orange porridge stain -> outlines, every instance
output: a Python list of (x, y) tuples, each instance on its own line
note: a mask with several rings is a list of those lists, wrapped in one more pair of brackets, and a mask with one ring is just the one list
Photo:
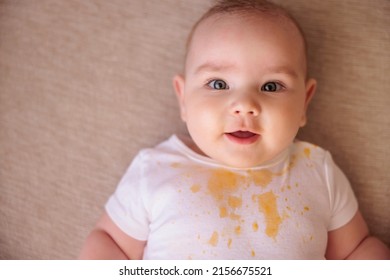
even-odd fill
[(234, 213), (231, 213), (229, 217), (231, 218), (229, 219), (236, 220), (240, 220), (241, 216)]
[(233, 208), (240, 208), (242, 205), (242, 199), (238, 197), (233, 196), (229, 196), (228, 199), (228, 205)]
[(226, 208), (227, 207), (221, 206), (219, 209), (219, 216), (222, 218), (224, 218), (228, 216), (228, 212)]
[(208, 189), (210, 193), (214, 198), (218, 200), (222, 200), (226, 192), (231, 192), (237, 189), (240, 182), (243, 178), (243, 177), (232, 172), (227, 170), (221, 169), (217, 169), (212, 172), (210, 179), (209, 177), (208, 185)]
[(252, 195), (252, 200), (253, 202), (257, 202), (257, 195), (253, 194), (255, 195)]
[(291, 190), (291, 186), (289, 184), (287, 187), (288, 190)]
[(287, 170), (284, 171), (287, 172), (295, 166), (297, 161), (297, 157), (296, 155), (292, 155), (290, 159), (290, 160)]
[(251, 250), (251, 256), (254, 257), (256, 256), (256, 254), (254, 250)]
[(235, 230), (234, 230), (237, 235), (241, 234), (241, 226), (239, 226), (235, 227)]
[(305, 211), (309, 211), (311, 209), (307, 206), (305, 206), (304, 209)]
[[(263, 187), (267, 187), (270, 184), (274, 177), (278, 176), (282, 176), (293, 168), (294, 168), (296, 164), (298, 159), (297, 155), (291, 155), (288, 165), (282, 170), (280, 172), (274, 173), (271, 171), (267, 169), (255, 171), (251, 171), (251, 170), (247, 172), (249, 176), (249, 180), (255, 184), (255, 185)], [(281, 190), (284, 191), (284, 188)]]
[(195, 193), (199, 192), (201, 188), (201, 186), (197, 184), (196, 184), (192, 186), (191, 189), (192, 192)]
[(255, 222), (252, 224), (252, 228), (254, 232), (257, 232), (259, 228), (259, 227), (257, 222)]
[(275, 238), (278, 233), (280, 224), (281, 224), (282, 220), (278, 212), (277, 206), (277, 202), (275, 194), (271, 191), (258, 195), (258, 199), (259, 209), (264, 215), (265, 216), (266, 226), (265, 233), (270, 237)]
[(270, 170), (264, 169), (265, 170), (252, 171), (248, 171), (248, 174), (255, 185), (263, 187), (269, 186), (268, 185), (272, 180), (274, 176), (274, 175)]
[(217, 246), (219, 238), (218, 232), (214, 231), (208, 243), (213, 246), (215, 246), (213, 247)]
[(179, 168), (180, 167), (180, 163), (172, 163), (170, 166), (173, 168)]
[(311, 152), (310, 148), (305, 148), (303, 152), (304, 152), (304, 155), (308, 158), (310, 158)]
[(229, 237), (227, 245), (230, 250), (232, 243), (232, 239), (230, 238)]

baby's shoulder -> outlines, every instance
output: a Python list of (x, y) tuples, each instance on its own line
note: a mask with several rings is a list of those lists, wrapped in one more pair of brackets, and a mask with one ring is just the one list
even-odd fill
[(182, 162), (187, 159), (186, 155), (181, 151), (180, 147), (178, 147), (177, 140), (173, 137), (172, 137), (153, 147), (141, 149), (136, 156), (134, 160), (138, 162), (153, 169), (158, 165), (160, 167), (167, 165), (172, 165), (177, 162)]

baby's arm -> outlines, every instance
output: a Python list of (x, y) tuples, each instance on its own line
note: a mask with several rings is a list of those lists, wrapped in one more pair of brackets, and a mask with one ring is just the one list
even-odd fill
[(367, 225), (359, 211), (358, 211), (352, 220), (344, 226), (338, 229), (328, 232), (328, 242), (326, 254), (326, 259), (390, 259), (390, 251), (388, 247), (378, 239), (370, 235)]
[(103, 260), (112, 259), (142, 259), (146, 241), (140, 241), (130, 237), (114, 224), (110, 218), (105, 212), (94, 229), (87, 238), (83, 248), (79, 257), (81, 259), (105, 259)]

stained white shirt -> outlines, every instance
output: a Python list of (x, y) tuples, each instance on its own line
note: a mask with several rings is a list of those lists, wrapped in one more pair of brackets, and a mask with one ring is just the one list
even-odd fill
[(324, 259), (328, 231), (340, 228), (351, 220), (359, 207), (348, 180), (333, 161), (329, 152), (309, 143), (296, 141), (274, 160), (256, 168), (246, 169), (229, 168), (194, 152), (175, 135), (168, 140), (151, 149), (142, 149), (135, 158), (113, 194), (106, 204), (106, 211), (117, 226), (130, 236), (139, 240), (148, 240), (143, 259)]

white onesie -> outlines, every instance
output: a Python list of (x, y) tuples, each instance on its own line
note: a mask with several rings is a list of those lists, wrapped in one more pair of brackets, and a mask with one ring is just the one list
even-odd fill
[(249, 169), (235, 169), (219, 164), (213, 160), (195, 153), (174, 135), (168, 140), (153, 148), (140, 151), (125, 174), (115, 192), (106, 204), (106, 211), (116, 225), (133, 238), (147, 241), (143, 259), (324, 259), (328, 231), (336, 229), (350, 221), (357, 211), (357, 202), (348, 180), (336, 165), (327, 151), (308, 143), (296, 141), (278, 157), (264, 165)]

